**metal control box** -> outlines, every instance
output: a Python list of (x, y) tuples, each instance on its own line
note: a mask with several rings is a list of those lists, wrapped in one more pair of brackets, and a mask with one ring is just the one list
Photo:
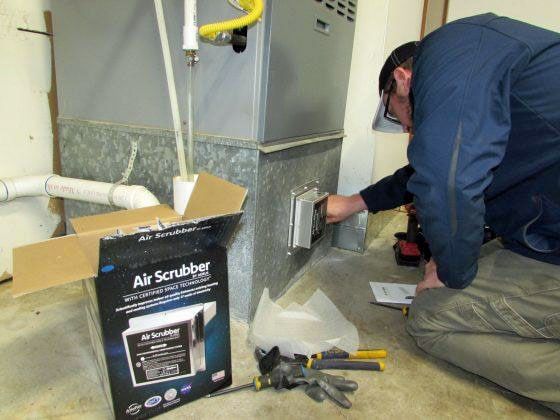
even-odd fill
[(288, 253), (292, 253), (301, 248), (310, 249), (326, 234), (326, 222), (328, 193), (319, 191), (318, 180), (314, 181), (292, 190), (290, 224), (290, 230), (288, 240)]
[(294, 227), (294, 245), (309, 249), (320, 239), (324, 236), (326, 229), (326, 213), (328, 193), (323, 193), (315, 190), (311, 190), (296, 198), (295, 224)]

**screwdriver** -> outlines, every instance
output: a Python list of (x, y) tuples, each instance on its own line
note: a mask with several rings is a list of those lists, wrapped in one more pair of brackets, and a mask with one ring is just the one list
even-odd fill
[(320, 360), (323, 359), (368, 359), (385, 358), (387, 355), (387, 351), (384, 349), (365, 349), (354, 352), (349, 353), (338, 349), (331, 349), (333, 350), (326, 351), (312, 355), (312, 358)]
[(326, 359), (316, 359), (310, 358), (305, 367), (319, 370), (326, 369), (351, 370), (385, 371), (385, 362), (354, 360)]
[(256, 391), (259, 391), (263, 389), (269, 388), (274, 386), (270, 374), (265, 374), (267, 375), (255, 376), (252, 382), (246, 384), (217, 391), (206, 396), (209, 397), (208, 398), (226, 394), (240, 390), (245, 389), (252, 388)]
[(269, 373), (254, 377), (252, 382), (242, 385), (217, 391), (208, 395), (209, 398), (234, 392), (244, 389), (252, 388), (257, 391), (273, 387), (277, 389), (284, 388), (287, 384), (283, 383), (284, 376), (289, 370), (293, 377), (298, 377), (303, 376), (300, 364), (289, 364), (284, 362), (277, 366)]

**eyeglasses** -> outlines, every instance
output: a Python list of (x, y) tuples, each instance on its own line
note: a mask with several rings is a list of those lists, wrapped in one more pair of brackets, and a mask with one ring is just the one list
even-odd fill
[(389, 89), (386, 103), (385, 104), (385, 108), (383, 116), (385, 119), (395, 124), (400, 125), (401, 125), (401, 123), (397, 117), (392, 114), (389, 110), (391, 96), (394, 90), (395, 84), (394, 79)]
[(395, 82), (393, 81), (387, 93), (387, 97), (386, 102), (382, 101), (385, 95), (385, 91), (381, 91), (381, 95), (375, 115), (372, 122), (372, 129), (376, 131), (388, 133), (403, 133), (404, 130), (402, 125), (396, 116), (389, 112), (389, 107), (391, 96), (395, 88)]

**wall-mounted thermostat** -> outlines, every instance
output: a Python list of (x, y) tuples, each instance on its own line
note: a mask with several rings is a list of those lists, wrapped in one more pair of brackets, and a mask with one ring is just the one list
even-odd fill
[(317, 179), (292, 190), (291, 195), (290, 221), (288, 241), (288, 253), (291, 254), (300, 248), (310, 249), (325, 235), (326, 231), (327, 200), (329, 193), (319, 191), (319, 183)]

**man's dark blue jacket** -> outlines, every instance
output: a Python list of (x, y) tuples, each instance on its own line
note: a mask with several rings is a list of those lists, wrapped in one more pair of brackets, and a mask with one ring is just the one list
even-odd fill
[(371, 212), (392, 208), (414, 199), (420, 221), (438, 267), (438, 277), (450, 288), (462, 288), (468, 286), (476, 275), (478, 258), (483, 238), (483, 227), (485, 222), (501, 237), (508, 248), (525, 255), (555, 264), (560, 264), (560, 34), (506, 18), (485, 14), (452, 22), (429, 35), (421, 43), (414, 59), (412, 86), (415, 105), (414, 118), (414, 137), (408, 149), (409, 166), (360, 192)]

